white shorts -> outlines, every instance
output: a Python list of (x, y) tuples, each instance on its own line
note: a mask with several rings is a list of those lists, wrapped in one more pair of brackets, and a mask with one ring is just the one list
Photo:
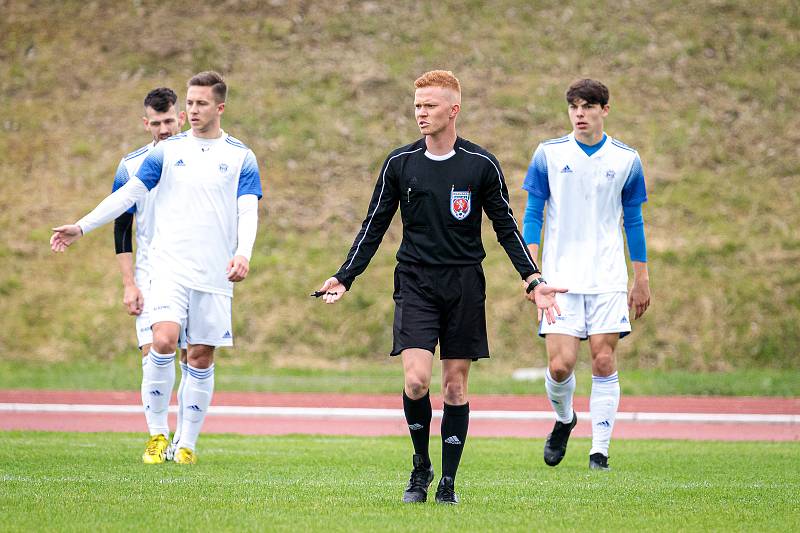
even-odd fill
[(557, 302), (561, 311), (561, 316), (556, 315), (556, 322), (549, 326), (544, 319), (539, 323), (539, 335), (543, 337), (550, 333), (570, 335), (584, 340), (593, 334), (619, 333), (621, 338), (630, 333), (631, 329), (626, 292), (610, 292), (612, 293), (587, 294), (561, 293), (556, 295)]
[(150, 299), (149, 312), (151, 325), (160, 322), (174, 322), (183, 325), (181, 329), (185, 331), (186, 343), (194, 345), (199, 344), (218, 347), (233, 345), (231, 305), (232, 298), (225, 295), (194, 290), (171, 280), (151, 280), (150, 289)]
[[(138, 344), (140, 349), (145, 345), (152, 344), (152, 332), (149, 308), (148, 304), (150, 297), (149, 287), (139, 288), (142, 293), (145, 304), (141, 314), (137, 316), (135, 321)], [(182, 349), (187, 349), (187, 344), (185, 328), (185, 324), (181, 324), (178, 346)]]

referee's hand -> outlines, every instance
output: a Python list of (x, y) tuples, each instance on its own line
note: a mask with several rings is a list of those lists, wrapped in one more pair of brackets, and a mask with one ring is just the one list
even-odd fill
[(326, 280), (318, 292), (323, 293), (321, 297), (326, 304), (333, 304), (341, 298), (347, 290), (343, 284), (335, 277), (332, 277)]
[[(546, 283), (541, 283), (535, 287), (533, 291), (525, 294), (526, 299), (532, 301), (537, 307), (537, 316), (540, 323), (545, 317), (548, 324), (554, 324), (556, 315), (561, 316), (560, 309), (556, 300), (556, 294), (569, 292), (566, 288), (551, 287)], [(530, 280), (522, 282), (526, 289)]]

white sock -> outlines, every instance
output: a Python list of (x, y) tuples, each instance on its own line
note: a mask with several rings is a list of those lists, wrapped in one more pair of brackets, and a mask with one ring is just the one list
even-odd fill
[(620, 397), (620, 388), (617, 371), (608, 377), (592, 376), (592, 388), (590, 402), (590, 410), (592, 422), (592, 446), (589, 454), (601, 453), (607, 457), (611, 437)]
[(187, 377), (182, 396), (183, 403), (182, 408), (182, 424), (180, 435), (181, 440), (179, 446), (183, 448), (195, 449), (198, 437), (213, 395), (214, 385), (214, 364), (205, 369), (195, 368), (189, 364), (187, 370)]
[(157, 353), (151, 348), (150, 352), (143, 360), (141, 394), (150, 436), (162, 434), (169, 438), (168, 408), (175, 378), (174, 354), (165, 355)]
[(177, 401), (178, 405), (176, 430), (173, 436), (172, 444), (177, 446), (180, 439), (182, 420), (183, 395), (187, 378), (188, 370), (188, 364), (180, 360), (181, 378), (177, 393)]
[(562, 382), (558, 382), (552, 377), (548, 368), (546, 372), (545, 381), (545, 386), (548, 397), (555, 412), (557, 420), (563, 423), (570, 423), (573, 418), (573, 397), (576, 385), (576, 381), (574, 372)]

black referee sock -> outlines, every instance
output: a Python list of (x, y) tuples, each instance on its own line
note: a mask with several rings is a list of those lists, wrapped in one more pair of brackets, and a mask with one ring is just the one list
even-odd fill
[(426, 463), (430, 465), (429, 450), (430, 427), (432, 416), (432, 410), (429, 393), (428, 391), (422, 398), (415, 400), (408, 397), (403, 390), (403, 407), (414, 449), (416, 454), (422, 455)]
[(455, 406), (444, 403), (443, 416), (441, 425), (442, 445), (442, 476), (455, 477), (459, 464), (467, 434), (469, 421), (469, 402), (463, 405)]

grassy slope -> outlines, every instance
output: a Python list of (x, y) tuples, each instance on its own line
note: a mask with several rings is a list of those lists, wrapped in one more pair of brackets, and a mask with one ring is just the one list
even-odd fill
[[(345, 368), (350, 360), (382, 361), (391, 337), (391, 272), (399, 235), (396, 221), (369, 269), (337, 308), (319, 306), (306, 295), (337, 268), (364, 214), (376, 171), (388, 151), (417, 137), (411, 116), (411, 80), (426, 69), (444, 67), (455, 71), (465, 87), (459, 133), (491, 149), (502, 161), (518, 215), (526, 199), (519, 189), (533, 146), (541, 139), (559, 136), (569, 129), (561, 93), (578, 76), (600, 77), (612, 88), (612, 110), (606, 130), (641, 151), (651, 197), (646, 213), (654, 305), (621, 349), (627, 367), (721, 371), (745, 367), (800, 368), (800, 229), (798, 171), (800, 136), (787, 118), (799, 91), (800, 17), (796, 3), (782, 0), (761, 6), (741, 1), (700, 3), (689, 9), (681, 2), (578, 3), (570, 7), (513, 2), (322, 2), (229, 2), (201, 8), (192, 3), (1, 2), (0, 93), (7, 104), (0, 125), (0, 277), (0, 358), (24, 361), (71, 361), (78, 358), (110, 363), (134, 344), (132, 320), (124, 316), (109, 227), (89, 236), (63, 257), (50, 257), (46, 244), (51, 225), (76, 219), (104, 197), (120, 155), (147, 142), (138, 124), (142, 94), (158, 84), (181, 88), (192, 72), (212, 67), (225, 73), (232, 88), (223, 126), (252, 147), (260, 160), (265, 187), (261, 225), (250, 278), (238, 288), (234, 321), (238, 337), (235, 355), (253, 366)], [(486, 233), (492, 372), (543, 364), (543, 347), (533, 336), (532, 311), (521, 300), (516, 276), (490, 232)]]
[[(6, 531), (51, 530), (66, 531), (101, 530), (194, 529), (199, 522), (208, 530), (333, 531), (408, 531), (422, 523), (428, 531), (450, 529), (456, 523), (461, 531), (599, 530), (618, 531), (732, 530), (791, 531), (800, 527), (794, 496), (800, 488), (795, 472), (800, 451), (795, 443), (703, 443), (655, 441), (631, 441), (614, 443), (613, 471), (605, 473), (587, 471), (588, 440), (576, 439), (562, 465), (553, 470), (540, 463), (541, 440), (471, 438), (463, 456), (457, 487), (463, 504), (454, 508), (428, 504), (409, 506), (398, 503), (410, 469), (408, 443), (399, 438), (203, 436), (200, 445), (200, 464), (189, 468), (172, 464), (150, 467), (138, 464), (140, 437), (122, 434), (88, 434), (0, 433), (0, 506)], [(731, 469), (731, 458), (768, 455), (769, 461), (739, 461)], [(434, 468), (439, 471), (438, 452), (433, 455)]]

